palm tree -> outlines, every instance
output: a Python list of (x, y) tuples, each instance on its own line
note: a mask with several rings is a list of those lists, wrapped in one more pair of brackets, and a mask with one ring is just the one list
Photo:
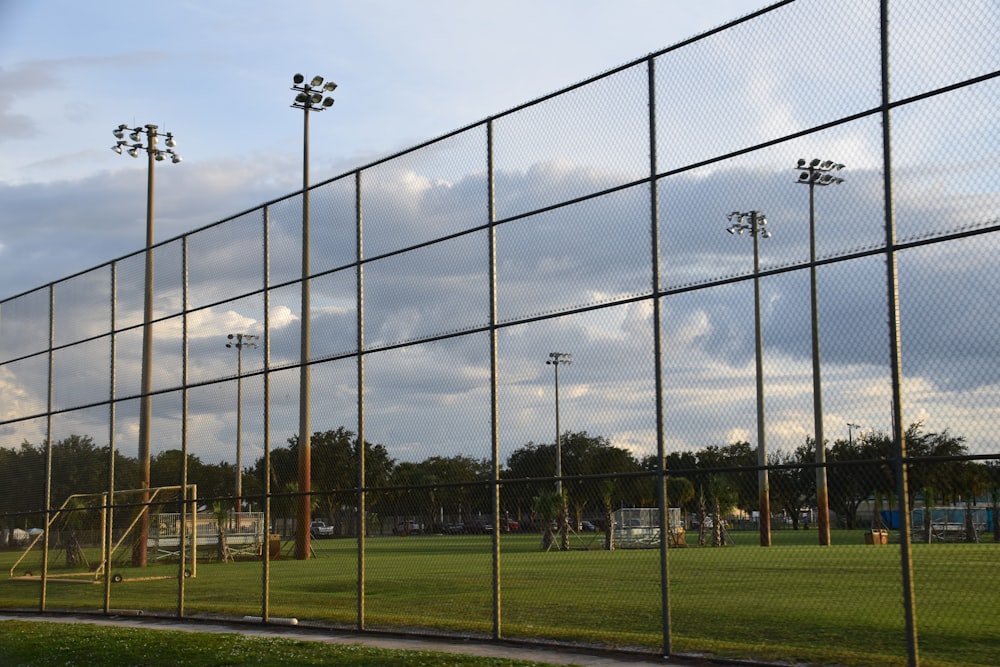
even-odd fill
[(988, 490), (992, 511), (992, 530), (994, 542), (1000, 542), (1000, 461), (991, 461), (986, 463)]
[(77, 536), (76, 531), (84, 526), (87, 516), (84, 511), (85, 505), (79, 498), (71, 497), (64, 504), (59, 513), (64, 513), (62, 538), (65, 546), (66, 554), (66, 563), (67, 567), (89, 566), (82, 547)]
[(544, 528), (541, 548), (546, 551), (550, 550), (554, 541), (553, 523), (563, 506), (563, 497), (559, 494), (552, 492), (542, 492), (533, 499), (533, 510), (537, 517), (543, 524)]
[(216, 522), (218, 535), (217, 550), (217, 555), (220, 562), (225, 562), (230, 560), (230, 556), (226, 540), (225, 526), (229, 517), (229, 508), (223, 502), (215, 502), (212, 507), (212, 515)]
[(567, 494), (564, 492), (558, 496), (560, 501), (558, 518), (560, 541), (560, 551), (569, 551), (569, 524), (568, 501)]
[(600, 497), (604, 514), (604, 522), (606, 526), (606, 531), (604, 549), (610, 551), (614, 550), (615, 546), (614, 539), (614, 524), (613, 493), (615, 485), (614, 480), (607, 479), (601, 481), (600, 488)]
[(698, 546), (705, 546), (706, 516), (706, 511), (705, 492), (704, 485), (701, 485), (699, 492), (697, 509), (698, 529)]

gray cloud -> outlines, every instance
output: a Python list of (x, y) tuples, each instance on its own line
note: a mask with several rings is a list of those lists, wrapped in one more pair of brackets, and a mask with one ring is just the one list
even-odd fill
[[(763, 279), (765, 352), (775, 446), (796, 446), (811, 432), (808, 270), (793, 267), (808, 257), (804, 194), (785, 170), (718, 169), (710, 176), (671, 177), (661, 185), (661, 277), (667, 288), (736, 276), (737, 283), (665, 297), (663, 331), (668, 439), (674, 447), (699, 447), (753, 432), (752, 260), (749, 240), (724, 234), (725, 214), (743, 202), (766, 209), (776, 236), (764, 243), (765, 268), (787, 270)], [(651, 309), (646, 301), (500, 329), (502, 448), (551, 439), (551, 369), (543, 364), (550, 350), (571, 351), (577, 361), (565, 375), (565, 427), (604, 435), (646, 454), (655, 442)], [(649, 191), (642, 185), (598, 199), (503, 223), (497, 227), (498, 302), (502, 321), (585, 308), (649, 292)], [(480, 333), (366, 356), (368, 438), (385, 444), (401, 459), (456, 452), (484, 455), (488, 452), (488, 333)], [(905, 368), (948, 393), (996, 383), (987, 371), (997, 352), (990, 328), (971, 316), (975, 296), (991, 290), (989, 251), (969, 241), (979, 254), (933, 246), (901, 253)], [(374, 260), (365, 264), (366, 344), (394, 345), (485, 326), (488, 321), (487, 234), (480, 231), (402, 255)], [(869, 397), (886, 390), (887, 357), (885, 263), (877, 256), (824, 266), (819, 270), (825, 397), (829, 418), (879, 423), (885, 405)], [(189, 278), (195, 310), (189, 317), (191, 381), (205, 382), (234, 376), (234, 359), (224, 345), (225, 333), (261, 331), (264, 300), (258, 295), (211, 307), (203, 306), (262, 286), (260, 215), (252, 212), (190, 236)], [(482, 224), (484, 176), (472, 173), (447, 182), (403, 170), (372, 182), (372, 206), (373, 250), (383, 252)], [(33, 229), (54, 235), (60, 224), (75, 219), (80, 257), (138, 247), (142, 221), (134, 209), (143, 174), (139, 170), (49, 186), (5, 186), (5, 198), (22, 208), (32, 201), (74, 197), (74, 205), (55, 203)], [(260, 193), (264, 171), (228, 164), (189, 170), (162, 170), (164, 234)], [(824, 194), (822, 256), (835, 257), (877, 240), (882, 222), (866, 188), (879, 174), (855, 169), (848, 186)], [(313, 354), (320, 357), (350, 353), (356, 348), (355, 271), (351, 268), (314, 279)], [(314, 199), (314, 268), (342, 266), (353, 256), (353, 193), (342, 181), (317, 188)], [(231, 381), (196, 390), (194, 449), (208, 460), (230, 457), (235, 389)], [(350, 360), (314, 366), (314, 428), (354, 427), (356, 372)], [(59, 320), (98, 328), (106, 313), (108, 291), (94, 288), (108, 277), (99, 270), (57, 285)], [(298, 358), (298, 287), (293, 284), (272, 293), (271, 364), (295, 364)], [(546, 169), (556, 169), (569, 192), (593, 192), (607, 185), (604, 175), (554, 164), (503, 174), (503, 196), (529, 197)], [(276, 273), (294, 279), (300, 211), (294, 199), (274, 205), (271, 240), (285, 265)], [(84, 352), (77, 362), (67, 355), (61, 368), (73, 375), (58, 396), (64, 407), (94, 397), (84, 387), (104, 387), (102, 355)], [(181, 372), (180, 321), (175, 319), (156, 328), (157, 389), (177, 386)], [(297, 369), (275, 374), (273, 433), (279, 443), (297, 430)], [(17, 335), (34, 337), (48, 311), (43, 292), (19, 313), (20, 299), (3, 304), (5, 349), (17, 349)], [(165, 313), (180, 306), (180, 247), (175, 243), (157, 250), (157, 302)], [(141, 255), (119, 265), (119, 326), (136, 326), (141, 310)], [(138, 392), (139, 329), (118, 337), (118, 395)], [(163, 448), (179, 441), (178, 398), (158, 400), (156, 412)], [(897, 212), (909, 222), (944, 211), (938, 204), (925, 212), (919, 200), (902, 200)], [(248, 379), (246, 397), (259, 441), (260, 382)], [(45, 247), (45, 237), (11, 238), (16, 258)], [(43, 390), (44, 380), (25, 377), (35, 366), (17, 365), (18, 377), (4, 381)], [(954, 226), (971, 216), (967, 203), (955, 209)], [(259, 370), (262, 356), (246, 354), (247, 372)], [(128, 409), (120, 412), (122, 438), (129, 441)], [(27, 316), (22, 330), (8, 327)]]

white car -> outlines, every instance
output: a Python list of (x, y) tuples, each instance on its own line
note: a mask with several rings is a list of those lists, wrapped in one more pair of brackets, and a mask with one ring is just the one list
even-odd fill
[(317, 520), (310, 523), (310, 533), (314, 539), (329, 538), (334, 536), (335, 532), (335, 527), (326, 525), (324, 521)]

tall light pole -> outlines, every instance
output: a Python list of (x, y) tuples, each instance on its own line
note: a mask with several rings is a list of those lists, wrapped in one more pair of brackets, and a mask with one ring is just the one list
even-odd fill
[(834, 175), (845, 167), (842, 164), (816, 158), (807, 163), (805, 159), (799, 159), (795, 168), (800, 171), (797, 183), (809, 185), (810, 261), (811, 329), (812, 345), (814, 424), (816, 452), (816, 474), (819, 544), (825, 546), (830, 544), (829, 506), (823, 421), (818, 308), (817, 283), (815, 215), (815, 187), (842, 183), (843, 179)]
[(560, 539), (560, 549), (565, 550), (569, 549), (568, 540), (568, 509), (562, 486), (562, 463), (561, 440), (559, 409), (559, 365), (570, 365), (572, 361), (572, 353), (551, 352), (546, 364), (554, 366), (555, 391), (556, 463), (556, 491), (559, 498), (560, 515), (558, 520)]
[(771, 546), (769, 487), (766, 440), (761, 311), (760, 281), (759, 274), (759, 238), (771, 238), (771, 232), (766, 228), (767, 220), (761, 212), (755, 210), (748, 212), (732, 212), (726, 216), (732, 224), (725, 230), (731, 234), (741, 235), (747, 232), (753, 237), (755, 341), (757, 415), (757, 444), (759, 509), (760, 519), (760, 546)]
[(562, 467), (560, 422), (559, 403), (559, 365), (570, 365), (572, 362), (572, 354), (568, 353), (555, 352), (551, 352), (545, 364), (554, 366), (555, 396), (555, 419), (556, 437), (555, 441), (556, 449), (556, 466), (555, 473), (557, 478), (556, 483), (556, 491), (558, 495), (562, 496)]
[(858, 429), (862, 428), (859, 425), (851, 423), (847, 423), (848, 432), (849, 438), (849, 446), (853, 446), (852, 429)]
[(309, 366), (311, 343), (310, 323), (311, 319), (310, 287), (309, 283), (310, 265), (309, 150), (309, 115), (311, 111), (322, 111), (332, 106), (335, 99), (322, 93), (334, 91), (337, 86), (333, 81), (325, 82), (322, 76), (315, 76), (306, 84), (303, 74), (294, 74), (292, 90), (297, 92), (291, 107), (303, 110), (303, 169), (301, 286), (299, 426), (298, 453), (298, 480), (299, 492), (296, 525), (296, 558), (300, 560), (308, 559), (311, 515), (311, 387)]
[[(181, 156), (174, 150), (176, 143), (172, 133), (159, 134), (157, 125), (149, 124), (142, 127), (129, 127), (125, 124), (121, 124), (112, 131), (117, 141), (111, 149), (120, 155), (124, 152), (137, 159), (141, 151), (146, 151), (148, 157), (147, 180), (146, 241), (141, 381), (140, 415), (138, 453), (142, 488), (147, 490), (142, 493), (143, 506), (136, 540), (133, 545), (132, 565), (145, 567), (147, 563), (148, 509), (150, 478), (151, 434), (152, 351), (153, 288), (154, 272), (154, 182), (155, 162), (164, 160), (169, 156), (173, 164), (181, 163)], [(158, 148), (160, 136), (165, 138), (165, 148)]]
[(260, 336), (241, 333), (235, 334), (228, 334), (226, 348), (236, 348), (238, 361), (237, 384), (237, 417), (236, 440), (236, 476), (235, 487), (236, 513), (242, 509), (242, 353), (244, 348), (254, 350), (257, 346), (256, 342)]

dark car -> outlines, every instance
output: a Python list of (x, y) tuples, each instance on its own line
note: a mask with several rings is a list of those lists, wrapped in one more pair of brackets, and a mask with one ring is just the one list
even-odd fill
[(483, 534), (489, 534), (493, 532), (493, 525), (490, 523), (482, 521), (473, 521), (475, 522), (465, 524), (466, 533)]
[(449, 534), (461, 534), (465, 532), (467, 527), (462, 523), (453, 523), (451, 524), (447, 524), (444, 528), (444, 533)]
[(586, 520), (580, 521), (580, 532), (596, 532), (597, 528), (595, 524)]

